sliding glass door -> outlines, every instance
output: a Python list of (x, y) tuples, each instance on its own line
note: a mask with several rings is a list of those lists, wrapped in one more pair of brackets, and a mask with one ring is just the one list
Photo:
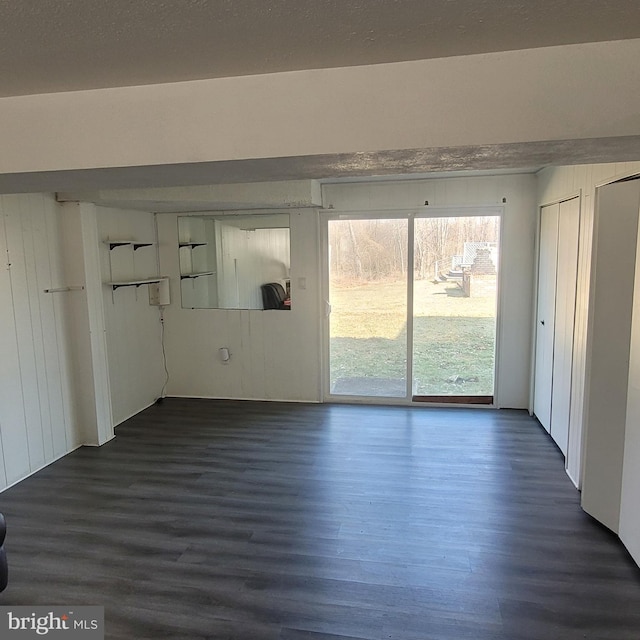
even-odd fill
[(481, 210), (471, 210), (468, 215), (426, 215), (415, 213), (384, 217), (340, 215), (327, 221), (327, 323), (327, 398), (386, 398), (398, 401), (450, 402), (483, 404), (492, 403), (494, 391), (500, 215), (483, 215)]
[(330, 394), (341, 396), (405, 398), (407, 391), (407, 271), (408, 219), (369, 218), (365, 219), (331, 220), (328, 227), (330, 320), (329, 327), (329, 378)]
[(414, 399), (426, 401), (489, 403), (493, 402), (495, 361), (500, 216), (450, 216), (446, 217), (416, 217), (414, 226), (413, 349), (413, 373)]

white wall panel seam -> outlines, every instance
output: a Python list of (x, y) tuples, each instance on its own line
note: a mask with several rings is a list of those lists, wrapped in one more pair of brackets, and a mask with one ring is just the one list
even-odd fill
[(14, 269), (15, 267), (14, 260), (11, 256), (11, 250), (8, 233), (7, 236), (7, 245), (10, 262), (9, 279), (11, 291), (12, 306), (12, 310), (14, 321), (14, 325), (16, 328), (16, 339), (18, 359), (17, 361), (20, 385), (20, 389), (22, 404), (22, 410), (24, 421), (24, 427), (26, 438), (26, 450), (28, 467), (27, 471), (32, 468), (30, 447), (28, 434), (29, 426), (25, 410), (26, 402), (24, 384), (22, 358), (20, 356), (20, 351), (21, 353), (19, 338), (17, 334), (18, 320), (16, 314), (16, 295), (14, 283)]
[[(61, 351), (61, 343), (60, 339), (61, 333), (57, 310), (56, 300), (54, 299), (51, 303), (53, 327), (56, 338), (56, 346), (57, 359), (55, 365), (58, 374), (59, 388), (63, 423), (64, 447), (65, 452), (69, 450), (68, 435), (69, 422), (68, 409), (65, 402), (65, 395), (63, 392), (63, 386), (66, 382), (63, 375), (62, 364), (62, 360), (64, 356)], [(45, 221), (46, 237), (52, 238), (57, 236), (50, 227), (49, 220), (49, 216), (45, 216)], [(51, 250), (48, 250), (47, 257), (48, 268), (50, 275), (54, 273)], [(52, 286), (55, 284), (69, 284), (67, 283), (54, 283), (50, 281), (47, 285)], [(52, 431), (52, 442), (53, 440), (53, 429)]]
[[(38, 253), (35, 246), (35, 233), (34, 224), (42, 211), (37, 211), (35, 201), (38, 196), (34, 195), (23, 201), (29, 204), (26, 214), (30, 220), (29, 231), (25, 239), (23, 228), (23, 240), (29, 243), (30, 254), (27, 272), (29, 284), (29, 304), (32, 322), (34, 353), (36, 360), (36, 378), (38, 394), (38, 402), (40, 417), (40, 430), (42, 442), (44, 461), (48, 459), (45, 432), (45, 427), (47, 415), (51, 421), (51, 408), (49, 398), (47, 379), (46, 360), (44, 345), (45, 341), (43, 329), (43, 316), (40, 295), (37, 268)], [(49, 409), (48, 413), (43, 409)]]

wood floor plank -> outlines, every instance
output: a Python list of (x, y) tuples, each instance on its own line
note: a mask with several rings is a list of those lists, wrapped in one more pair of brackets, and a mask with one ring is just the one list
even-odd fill
[(0, 508), (7, 517), (10, 581), (0, 604), (104, 604), (108, 639), (157, 638), (284, 640), (549, 640), (623, 640), (640, 638), (640, 572), (618, 540), (579, 509), (579, 496), (564, 472), (562, 456), (545, 432), (525, 412), (464, 409), (384, 407), (167, 399), (117, 427), (116, 439), (100, 448), (81, 448), (0, 495)]

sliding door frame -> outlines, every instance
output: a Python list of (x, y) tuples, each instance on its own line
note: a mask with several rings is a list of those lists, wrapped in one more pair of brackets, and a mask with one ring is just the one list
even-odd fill
[[(413, 338), (410, 328), (408, 315), (413, 294), (413, 281), (409, 265), (413, 263), (413, 219), (416, 209), (406, 210), (348, 211), (328, 211), (322, 212), (321, 221), (321, 258), (322, 262), (321, 293), (322, 298), (321, 307), (324, 311), (322, 321), (322, 394), (323, 402), (340, 403), (358, 403), (390, 405), (405, 405), (411, 402), (410, 390), (411, 378), (411, 355)], [(406, 287), (407, 353), (407, 361), (404, 397), (335, 395), (330, 393), (330, 303), (329, 222), (339, 220), (377, 220), (408, 220), (408, 245), (406, 269), (407, 273)]]
[[(496, 205), (432, 206), (427, 205), (410, 209), (353, 210), (326, 210), (321, 212), (320, 222), (321, 238), (321, 285), (320, 290), (321, 300), (320, 307), (323, 311), (322, 326), (322, 354), (321, 363), (322, 401), (333, 403), (353, 403), (391, 405), (438, 406), (462, 406), (495, 407), (498, 390), (499, 349), (501, 340), (502, 290), (503, 269), (499, 267), (496, 288), (496, 323), (494, 365), (494, 386), (492, 404), (481, 400), (477, 403), (423, 400), (415, 400), (412, 392), (413, 380), (413, 322), (415, 227), (415, 218), (473, 217), (496, 216), (500, 218), (499, 255), (503, 256), (504, 230), (504, 206)], [(407, 296), (406, 316), (407, 336), (407, 345), (406, 388), (404, 397), (387, 397), (336, 395), (330, 393), (330, 323), (329, 222), (336, 220), (374, 220), (377, 219), (408, 219), (407, 242), (406, 286)]]

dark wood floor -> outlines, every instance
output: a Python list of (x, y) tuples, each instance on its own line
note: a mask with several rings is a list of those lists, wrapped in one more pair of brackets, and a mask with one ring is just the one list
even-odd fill
[(99, 449), (83, 448), (0, 495), (0, 509), (7, 515), (10, 582), (0, 604), (104, 604), (108, 639), (169, 638), (255, 640), (344, 640), (349, 638), (415, 640), (640, 639), (640, 572), (617, 539), (580, 511), (578, 494), (564, 473), (561, 456), (541, 428), (523, 412), (479, 410), (308, 405), (169, 399), (119, 426), (115, 440)]

